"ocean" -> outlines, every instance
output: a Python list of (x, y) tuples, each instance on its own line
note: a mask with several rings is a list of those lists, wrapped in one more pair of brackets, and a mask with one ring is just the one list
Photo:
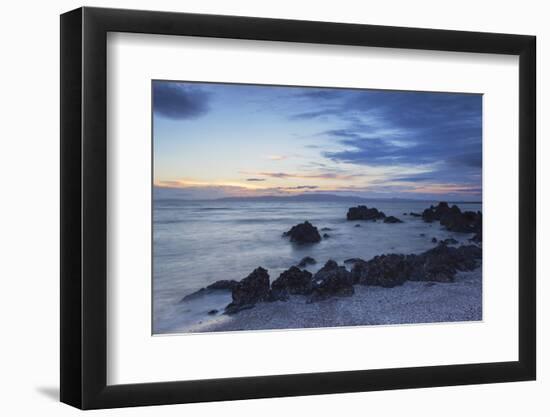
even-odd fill
[[(421, 218), (403, 214), (411, 212), (421, 213), (424, 209), (438, 202), (380, 201), (369, 203), (327, 202), (189, 201), (177, 199), (155, 199), (153, 209), (153, 333), (172, 333), (212, 319), (207, 313), (213, 309), (221, 311), (231, 300), (230, 292), (222, 292), (191, 302), (181, 303), (182, 298), (216, 281), (224, 279), (240, 280), (260, 266), (268, 270), (272, 282), (281, 272), (296, 264), (305, 256), (312, 256), (318, 263), (306, 268), (314, 274), (327, 260), (332, 259), (341, 264), (348, 258), (361, 258), (366, 260), (385, 253), (420, 253), (433, 247), (432, 238), (443, 239), (451, 237), (465, 244), (472, 235), (446, 231), (437, 223), (426, 224)], [(316, 244), (300, 245), (292, 243), (281, 235), (293, 226), (307, 220), (318, 228), (321, 234), (328, 233), (329, 237)], [(346, 215), (348, 208), (360, 204), (366, 204), (405, 221), (399, 224), (386, 224), (382, 222), (348, 221)], [(481, 203), (458, 204), (461, 210), (481, 211)]]

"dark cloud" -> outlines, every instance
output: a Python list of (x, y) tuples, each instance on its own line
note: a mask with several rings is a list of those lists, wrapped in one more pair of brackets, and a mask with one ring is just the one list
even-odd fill
[(155, 81), (153, 84), (153, 108), (156, 115), (171, 119), (191, 119), (199, 117), (207, 113), (209, 109), (209, 104), (210, 94), (193, 85), (163, 81)]
[(265, 181), (265, 179), (261, 178), (247, 178), (246, 181), (253, 182), (258, 182)]

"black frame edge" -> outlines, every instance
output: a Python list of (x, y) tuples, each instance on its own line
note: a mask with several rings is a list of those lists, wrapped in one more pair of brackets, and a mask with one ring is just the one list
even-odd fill
[[(94, 8), (86, 7), (61, 15), (61, 344), (61, 401), (82, 409), (91, 409), (352, 392), (534, 380), (536, 376), (536, 118), (536, 40), (533, 36), (452, 31), (244, 17)], [(272, 376), (106, 386), (107, 347), (106, 338), (106, 179), (106, 36), (109, 31), (301, 42), (520, 55), (519, 133), (520, 137), (520, 208), (519, 361), (509, 362)]]
[(60, 400), (76, 407), (82, 407), (82, 379), (81, 300), (81, 212), (81, 136), (82, 114), (81, 102), (82, 94), (82, 10), (78, 9), (61, 15), (60, 20), (60, 160), (60, 281)]

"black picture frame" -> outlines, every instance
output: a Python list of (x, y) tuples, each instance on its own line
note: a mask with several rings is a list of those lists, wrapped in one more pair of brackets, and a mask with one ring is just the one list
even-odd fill
[[(92, 8), (85, 7), (63, 14), (61, 18), (61, 336), (61, 401), (82, 409), (88, 409), (276, 397), (533, 380), (536, 376), (536, 118), (536, 38), (531, 36), (288, 20), (163, 12)], [(388, 369), (350, 371), (120, 385), (107, 386), (107, 304), (107, 179), (106, 42), (108, 32), (120, 32), (328, 44), (517, 55), (519, 59), (519, 319), (519, 361)]]

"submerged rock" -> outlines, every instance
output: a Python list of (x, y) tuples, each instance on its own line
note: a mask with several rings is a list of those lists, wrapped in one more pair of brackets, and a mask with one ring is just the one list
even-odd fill
[(386, 217), (384, 213), (375, 208), (369, 208), (363, 205), (360, 205), (356, 207), (349, 208), (347, 214), (347, 220), (369, 220), (374, 221), (378, 219), (382, 219)]
[(409, 215), (415, 217), (421, 217), (422, 215), (423, 214), (412, 212), (410, 212)]
[(232, 301), (225, 309), (225, 314), (234, 314), (244, 309), (253, 307), (258, 302), (266, 300), (268, 297), (270, 289), (269, 276), (267, 270), (261, 267), (258, 267), (250, 274), (239, 282), (232, 290)]
[(361, 225), (361, 224), (355, 224), (354, 228), (355, 227), (357, 228), (362, 226)]
[(449, 238), (442, 240), (441, 243), (447, 245), (455, 245), (459, 243), (456, 239), (452, 238)]
[(283, 236), (289, 237), (292, 242), (301, 243), (299, 244), (308, 243), (316, 243), (321, 240), (321, 236), (317, 228), (307, 221), (305, 222), (294, 226), (288, 231), (283, 233)]
[(437, 238), (433, 237), (432, 236), (431, 242), (433, 243), (437, 243), (438, 242)]
[(403, 223), (403, 221), (393, 216), (389, 216), (385, 218), (384, 219), (384, 223)]
[(271, 285), (270, 301), (281, 300), (285, 300), (288, 298), (288, 294), (297, 295), (309, 295), (312, 291), (312, 274), (305, 270), (301, 270), (293, 265), (292, 267), (282, 273)]
[(330, 235), (326, 233), (323, 234), (323, 238), (327, 239), (325, 238), (330, 238)]
[(307, 256), (303, 258), (302, 259), (298, 264), (298, 267), (304, 267), (308, 265), (311, 265), (316, 264), (316, 260), (314, 258)]
[(331, 297), (338, 296), (350, 296), (354, 294), (354, 289), (352, 283), (351, 273), (344, 267), (339, 265), (333, 260), (329, 260), (314, 276), (312, 282), (312, 292), (308, 302), (314, 302), (324, 300)]
[(208, 315), (214, 315), (218, 313), (218, 310), (217, 309), (213, 309), (209, 311), (208, 310)]

